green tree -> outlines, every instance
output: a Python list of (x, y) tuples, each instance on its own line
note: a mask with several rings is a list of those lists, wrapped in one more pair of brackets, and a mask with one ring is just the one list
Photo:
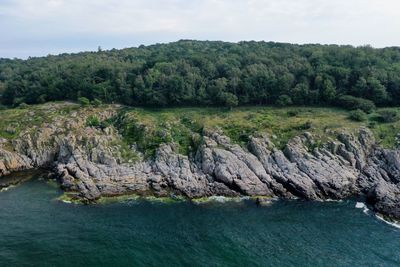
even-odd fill
[(293, 102), (294, 104), (301, 105), (307, 104), (309, 97), (310, 90), (309, 89), (309, 85), (306, 83), (298, 83), (293, 89), (291, 93)]
[(322, 88), (321, 97), (325, 102), (330, 103), (334, 101), (336, 97), (336, 88), (330, 79), (326, 79), (323, 81)]
[(231, 108), (236, 107), (238, 104), (238, 100), (237, 96), (231, 93), (227, 92), (223, 92), (220, 97), (222, 102), (224, 106)]
[(364, 77), (360, 77), (357, 81), (356, 83), (352, 88), (350, 92), (351, 92), (351, 94), (358, 97), (365, 96), (368, 90), (368, 85), (366, 80)]
[(381, 83), (380, 81), (375, 78), (372, 77), (368, 79), (369, 95), (369, 99), (373, 101), (378, 104), (383, 104), (387, 102), (388, 100), (388, 95), (386, 89)]
[(287, 95), (281, 95), (280, 97), (279, 95), (277, 102), (275, 103), (279, 106), (285, 107), (286, 106), (292, 105), (293, 103), (292, 99)]
[(21, 103), (33, 104), (47, 101), (64, 100), (78, 101), (78, 98), (98, 99), (105, 103), (116, 103), (145, 106), (225, 105), (223, 93), (230, 93), (238, 98), (238, 104), (251, 104), (264, 105), (281, 103), (284, 95), (289, 96), (296, 105), (340, 105), (339, 97), (344, 95), (368, 99), (379, 106), (390, 105), (400, 106), (400, 50), (396, 48), (377, 49), (370, 47), (358, 47), (327, 45), (296, 45), (268, 42), (247, 42), (233, 43), (183, 40), (178, 42), (118, 50), (102, 51), (98, 53), (89, 52), (20, 60), (0, 59), (0, 99), (2, 104), (17, 106)]

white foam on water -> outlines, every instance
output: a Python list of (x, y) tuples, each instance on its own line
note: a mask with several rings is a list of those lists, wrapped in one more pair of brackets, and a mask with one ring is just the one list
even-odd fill
[(394, 222), (386, 220), (381, 216), (377, 214), (374, 216), (380, 220), (396, 228), (400, 229), (400, 222)]
[(10, 189), (16, 187), (13, 185), (11, 185), (7, 187), (1, 189), (0, 192), (4, 192), (9, 190)]
[(365, 204), (361, 202), (357, 202), (355, 206), (355, 208), (361, 209), (367, 206)]
[[(386, 220), (385, 218), (378, 214), (375, 214), (375, 217), (380, 220), (396, 228), (400, 229), (400, 222), (395, 222)], [(368, 214), (369, 210), (366, 204), (361, 202), (357, 202), (355, 206), (355, 208), (359, 209), (363, 209), (363, 212), (366, 214)]]
[(363, 209), (363, 212), (366, 214), (368, 214), (369, 210), (366, 204), (361, 202), (357, 202), (355, 206), (355, 208), (359, 209)]
[(342, 200), (328, 199), (326, 199), (325, 202), (336, 202), (340, 203), (344, 201)]
[(199, 204), (210, 203), (212, 202), (217, 203), (236, 202), (241, 202), (245, 200), (249, 200), (251, 198), (247, 196), (245, 197), (234, 197), (216, 196), (210, 196), (212, 197), (207, 197), (203, 199), (198, 200), (194, 199), (194, 203)]
[(222, 203), (229, 202), (239, 202), (246, 199), (249, 199), (249, 197), (233, 198), (226, 197), (222, 196), (212, 196), (208, 198), (210, 199), (208, 200)]
[(64, 200), (62, 200), (63, 203), (72, 204), (72, 201)]

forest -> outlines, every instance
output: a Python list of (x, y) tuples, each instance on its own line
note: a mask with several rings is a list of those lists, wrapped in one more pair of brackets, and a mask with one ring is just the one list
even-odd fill
[(233, 43), (214, 41), (181, 40), (173, 43), (104, 51), (99, 48), (97, 52), (86, 52), (25, 59), (0, 59), (0, 100), (2, 105), (11, 106), (41, 103), (49, 101), (85, 99), (105, 103), (118, 103), (131, 106), (156, 107), (201, 106), (272, 105), (283, 106), (339, 106), (350, 109), (361, 109), (367, 112), (377, 106), (400, 106), (400, 47), (393, 47), (378, 49), (367, 46), (358, 47), (348, 46), (311, 44), (303, 45), (269, 42), (245, 42)]

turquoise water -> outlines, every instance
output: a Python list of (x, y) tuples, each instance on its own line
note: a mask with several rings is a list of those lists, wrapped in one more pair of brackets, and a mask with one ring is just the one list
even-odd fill
[(278, 201), (267, 207), (260, 207), (250, 201), (235, 203), (192, 204), (188, 202), (168, 204), (145, 202), (141, 201), (87, 206), (62, 203), (56, 200), (60, 193), (56, 187), (39, 180), (31, 180), (0, 194), (0, 266), (202, 266), (400, 266), (400, 230), (384, 223), (373, 216), (364, 214), (362, 209), (355, 209), (355, 201), (319, 203), (296, 201)]

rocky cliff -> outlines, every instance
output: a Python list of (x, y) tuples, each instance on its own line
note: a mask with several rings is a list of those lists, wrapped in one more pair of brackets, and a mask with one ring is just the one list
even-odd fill
[[(59, 116), (34, 128), (23, 131), (11, 141), (11, 149), (5, 145), (7, 140), (0, 141), (0, 177), (15, 171), (36, 168), (44, 168), (54, 170), (64, 190), (75, 193), (75, 197), (84, 201), (91, 202), (103, 196), (114, 196), (133, 193), (159, 196), (180, 195), (190, 198), (196, 198), (215, 195), (230, 196), (261, 196), (285, 198), (299, 198), (311, 200), (341, 199), (354, 196), (364, 196), (377, 212), (392, 218), (400, 218), (400, 150), (392, 149), (384, 149), (377, 145), (373, 135), (368, 128), (361, 128), (354, 133), (343, 131), (337, 133), (335, 138), (320, 142), (308, 131), (289, 140), (284, 149), (279, 149), (267, 134), (258, 134), (249, 137), (247, 145), (243, 146), (234, 143), (219, 129), (204, 130), (201, 137), (196, 136), (199, 144), (189, 155), (181, 155), (174, 142), (161, 144), (156, 151), (154, 157), (145, 157), (141, 155), (133, 161), (122, 157), (121, 136), (113, 126), (98, 128), (86, 126), (87, 114), (78, 110), (68, 117)], [(105, 119), (115, 116), (115, 109), (105, 109), (97, 113), (100, 118)]]

